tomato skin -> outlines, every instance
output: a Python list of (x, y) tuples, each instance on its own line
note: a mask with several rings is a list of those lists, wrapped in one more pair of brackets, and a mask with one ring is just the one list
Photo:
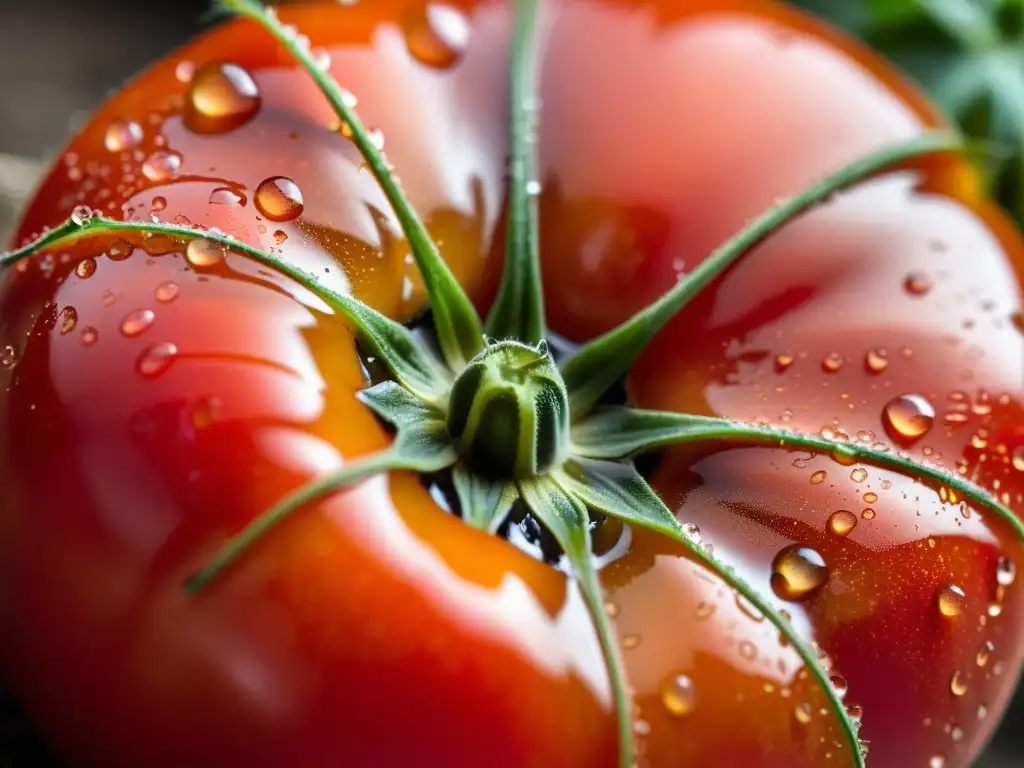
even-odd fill
[[(364, 384), (347, 329), (305, 292), (237, 257), (196, 271), (169, 245), (151, 241), (124, 260), (116, 242), (92, 243), (40, 259), (6, 278), (0, 298), (0, 342), (17, 350), (0, 410), (0, 590), (0, 661), (16, 692), (66, 760), (82, 765), (615, 765), (615, 735), (602, 668), (580, 600), (558, 572), (444, 515), (414, 478), (397, 474), (324, 502), (286, 524), (210, 591), (189, 598), (180, 586), (232, 533), (303, 480), (387, 444), (383, 431), (353, 395)], [(547, 298), (555, 329), (580, 340), (605, 329), (672, 284), (681, 252), (687, 267), (761, 209), (855, 156), (935, 122), (925, 103), (866, 53), (795, 14), (761, 2), (568, 3), (554, 27), (544, 77), (542, 235)], [(842, 429), (881, 432), (878, 413), (891, 394), (915, 390), (938, 401), (953, 389), (943, 333), (959, 333), (965, 317), (955, 287), (979, 284), (1004, 316), (1021, 307), (1019, 237), (978, 199), (965, 163), (946, 159), (919, 164), (928, 182), (918, 190), (904, 175), (879, 180), (807, 217), (745, 261), (666, 331), (629, 380), (640, 404), (770, 420), (813, 431), (839, 416)], [(987, 617), (997, 558), (1019, 556), (1019, 545), (976, 511), (968, 520), (900, 477), (872, 471), (867, 485), (824, 457), (797, 467), (783, 451), (747, 449), (669, 456), (654, 479), (667, 502), (765, 591), (773, 556), (790, 542), (813, 546), (832, 568), (831, 587), (790, 611), (799, 630), (823, 644), (861, 705), (874, 766), (921, 764), (940, 752), (954, 765), (969, 763), (998, 718), (1021, 660), (1019, 584), (1005, 588), (999, 617)], [(254, 27), (233, 22), (160, 63), (102, 107), (61, 159), (29, 208), (19, 237), (61, 221), (77, 203), (134, 219), (188, 220), (272, 249), (395, 317), (409, 317), (422, 299), (384, 200), (306, 77)], [(844, 765), (835, 722), (818, 712), (824, 700), (770, 626), (671, 545), (636, 531), (630, 553), (603, 572), (638, 700), (640, 745), (651, 765)], [(286, 17), (332, 54), (334, 75), (360, 98), (361, 115), (384, 132), (388, 154), (452, 267), (485, 308), (500, 272), (509, 17), (503, 4), (474, 6), (470, 48), (452, 69), (411, 60), (403, 36), (421, 22), (422, 5), (395, 1), (288, 11)], [(264, 108), (251, 121), (229, 133), (197, 136), (178, 117), (186, 88), (174, 75), (181, 62), (235, 61), (258, 82)], [(985, 422), (993, 446), (1023, 443), (1019, 335), (1007, 324), (975, 331), (986, 353), (971, 382), (1001, 402)], [(1020, 504), (1021, 482), (1005, 461), (982, 462), (968, 426), (946, 434), (937, 426), (926, 442), (952, 468), (962, 452), (980, 481)], [(283, 175), (297, 182), (306, 206), (299, 220), (259, 221), (252, 197), (262, 179)], [(880, 496), (877, 516), (840, 541), (824, 532), (827, 513), (870, 490)], [(697, 703), (684, 717), (666, 712), (661, 685), (677, 673), (691, 678)], [(938, 262), (951, 276), (923, 300), (903, 296), (902, 277)], [(118, 119), (145, 127), (138, 155), (107, 152), (104, 133)], [(955, 622), (937, 623), (934, 592), (949, 579), (965, 591), (965, 611)], [(156, 150), (181, 153), (175, 178), (153, 183), (141, 167)], [(870, 379), (861, 366), (868, 346), (890, 346), (887, 374)], [(140, 308), (154, 311), (153, 326), (126, 336), (125, 319)], [(952, 697), (949, 680), (956, 669), (971, 670), (967, 696)], [(809, 355), (777, 375), (771, 359), (787, 349)], [(220, 187), (247, 196), (244, 207), (209, 202)], [(841, 372), (827, 375), (817, 363), (832, 350), (845, 356)], [(858, 301), (877, 290), (887, 299), (869, 314)], [(82, 279), (76, 264), (96, 255), (96, 274)], [(929, 238), (950, 246), (923, 263)], [(981, 668), (976, 651), (989, 639), (996, 649)], [(157, 297), (169, 282), (179, 291), (171, 302)]]

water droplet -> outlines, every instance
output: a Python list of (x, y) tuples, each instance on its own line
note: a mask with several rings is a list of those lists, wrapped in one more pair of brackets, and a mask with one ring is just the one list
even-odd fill
[(968, 686), (966, 681), (961, 674), (959, 670), (955, 671), (950, 680), (950, 690), (953, 695), (958, 697), (962, 696), (967, 692)]
[(904, 281), (904, 287), (907, 292), (915, 296), (922, 296), (928, 293), (931, 289), (933, 284), (931, 278), (926, 274), (922, 272), (915, 272), (908, 275)]
[(1012, 454), (1012, 466), (1018, 471), (1024, 472), (1024, 445), (1019, 445), (1014, 450)]
[(142, 171), (146, 178), (154, 182), (162, 182), (170, 179), (180, 170), (182, 158), (178, 153), (160, 150), (153, 153), (145, 160), (142, 166)]
[(711, 617), (717, 610), (717, 606), (713, 603), (702, 601), (697, 604), (695, 613), (698, 621), (704, 621)]
[(217, 205), (225, 205), (237, 207), (241, 207), (245, 205), (247, 201), (245, 195), (233, 189), (225, 187), (220, 187), (213, 190), (210, 195), (208, 200), (210, 204)]
[(868, 373), (873, 374), (881, 374), (887, 367), (889, 362), (885, 351), (881, 349), (873, 349), (868, 351), (865, 357), (865, 368)]
[(812, 718), (812, 708), (810, 704), (805, 702), (796, 706), (793, 711), (794, 717), (799, 724), (806, 725), (810, 723)]
[(830, 515), (828, 522), (828, 529), (834, 534), (838, 536), (847, 536), (856, 526), (857, 522), (857, 518), (855, 514), (847, 510), (839, 510)]
[(257, 208), (267, 219), (277, 222), (289, 221), (298, 217), (303, 211), (304, 207), (302, 194), (297, 185), (291, 180), (285, 177), (273, 177), (262, 181), (256, 192), (255, 203)]
[(161, 196), (155, 196), (151, 202), (151, 211), (156, 212), (160, 212), (166, 209), (167, 201), (165, 197)]
[(189, 241), (186, 247), (186, 259), (194, 268), (205, 268), (219, 264), (225, 259), (226, 251), (224, 247), (215, 241), (204, 238), (197, 238)]
[(168, 303), (172, 302), (176, 299), (180, 292), (178, 284), (172, 281), (168, 281), (158, 285), (154, 292), (155, 299), (162, 303)]
[(276, 230), (274, 233), (275, 244), (280, 245), (284, 244), (288, 239), (288, 235), (282, 230)]
[(622, 648), (625, 650), (632, 650), (638, 647), (640, 643), (640, 636), (635, 634), (628, 634), (622, 637)]
[(1008, 586), (1014, 583), (1016, 576), (1016, 567), (1015, 562), (1009, 557), (1003, 556), (998, 559), (996, 569), (997, 583), (1002, 586)]
[(379, 129), (375, 128), (368, 131), (368, 138), (372, 146), (378, 151), (383, 151), (385, 144), (385, 138), (383, 132)]
[(470, 36), (470, 24), (463, 12), (451, 6), (438, 3), (430, 3), (409, 23), (406, 40), (408, 48), (412, 56), (422, 63), (435, 68), (449, 68), (459, 61), (468, 48)]
[(856, 722), (859, 722), (863, 716), (863, 709), (860, 704), (851, 703), (846, 706), (846, 710), (849, 717)]
[(132, 337), (140, 335), (151, 327), (155, 320), (155, 314), (152, 310), (146, 309), (142, 309), (131, 312), (123, 320), (121, 326), (121, 333), (127, 337)]
[(933, 427), (935, 416), (935, 410), (929, 401), (920, 395), (910, 394), (905, 394), (892, 399), (885, 407), (883, 413), (883, 422), (887, 432), (895, 441), (906, 446), (924, 436)]
[(133, 251), (132, 247), (127, 241), (121, 240), (116, 240), (111, 243), (107, 253), (108, 258), (112, 261), (122, 261), (127, 259)]
[(945, 768), (946, 763), (946, 759), (944, 755), (940, 754), (936, 754), (929, 759), (928, 768)]
[(659, 685), (662, 702), (666, 710), (672, 715), (678, 717), (684, 717), (688, 715), (694, 710), (696, 703), (696, 694), (695, 687), (691, 679), (683, 674), (673, 674), (663, 678)]
[(873, 520), (876, 516), (876, 511), (872, 508), (866, 508), (862, 513), (861, 517), (866, 520)]
[(988, 604), (987, 611), (988, 616), (993, 617), (997, 617), (1001, 615), (1003, 609), (1001, 604), (997, 602), (993, 602)]
[(196, 69), (193, 62), (187, 60), (183, 60), (178, 62), (175, 68), (175, 76), (178, 81), (183, 84), (187, 84), (191, 82), (195, 75)]
[(873, 492), (866, 492), (863, 498), (865, 503), (870, 504), (877, 502), (878, 498), (877, 494)]
[(748, 661), (752, 661), (756, 660), (758, 654), (756, 646), (750, 640), (745, 640), (740, 642), (738, 649), (740, 657)]
[(98, 332), (96, 328), (90, 326), (83, 329), (81, 336), (81, 341), (83, 346), (90, 347), (96, 344), (98, 340)]
[(868, 471), (863, 468), (858, 468), (851, 471), (850, 475), (850, 479), (857, 483), (861, 483), (865, 481), (868, 477)]
[(779, 353), (775, 359), (775, 367), (776, 371), (781, 373), (790, 367), (794, 361), (794, 355), (787, 353)]
[(976, 663), (978, 667), (984, 667), (987, 665), (990, 658), (995, 649), (994, 644), (990, 641), (986, 641), (979, 650), (976, 656)]
[(156, 378), (165, 372), (173, 363), (178, 353), (176, 345), (169, 342), (161, 342), (144, 351), (137, 360), (137, 369), (144, 378)]
[(809, 479), (810, 484), (814, 485), (821, 484), (826, 479), (827, 475), (826, 471), (822, 470), (818, 470), (811, 475)]
[(824, 371), (828, 373), (833, 373), (839, 371), (843, 364), (843, 359), (838, 353), (832, 352), (822, 360), (821, 366)]
[(951, 738), (954, 742), (959, 741), (963, 738), (964, 733), (962, 728), (958, 726), (954, 726), (950, 734)]
[(690, 523), (683, 523), (682, 528), (684, 535), (694, 543), (699, 543), (701, 539), (700, 529), (696, 524)]
[(830, 678), (830, 682), (837, 697), (840, 699), (844, 698), (848, 690), (848, 684), (845, 678), (839, 675), (832, 675)]
[(982, 704), (978, 706), (977, 712), (977, 716), (979, 720), (984, 720), (987, 716), (989, 711), (987, 705)]
[(93, 217), (93, 211), (88, 206), (80, 205), (74, 207), (70, 217), (73, 223), (79, 226), (83, 225)]
[(109, 124), (104, 137), (104, 144), (107, 150), (112, 153), (118, 153), (133, 149), (139, 145), (143, 138), (143, 131), (140, 125), (134, 121), (119, 119)]
[(0, 353), (0, 364), (5, 368), (9, 368), (13, 367), (17, 360), (17, 354), (15, 348), (10, 345), (6, 345)]
[(61, 315), (61, 335), (65, 335), (71, 332), (76, 327), (78, 320), (77, 311), (72, 307), (69, 306), (64, 308)]
[(218, 134), (237, 129), (251, 120), (260, 109), (261, 99), (257, 85), (249, 73), (238, 65), (226, 62), (209, 62), (198, 69), (191, 80), (186, 98), (183, 116), (186, 127), (195, 133), (206, 134)]
[(608, 616), (612, 618), (616, 618), (620, 614), (620, 609), (617, 603), (611, 602), (610, 601), (605, 603), (605, 610)]
[(964, 609), (966, 598), (964, 591), (957, 585), (947, 583), (939, 588), (936, 596), (938, 608), (941, 615), (948, 618), (954, 618), (960, 616)]
[(780, 551), (773, 560), (772, 567), (771, 585), (776, 595), (785, 600), (795, 602), (806, 600), (827, 583), (829, 576), (829, 570), (822, 556), (813, 549), (797, 545), (791, 545)]
[(78, 263), (76, 266), (75, 272), (78, 277), (82, 279), (89, 279), (96, 271), (97, 265), (95, 259), (88, 257)]

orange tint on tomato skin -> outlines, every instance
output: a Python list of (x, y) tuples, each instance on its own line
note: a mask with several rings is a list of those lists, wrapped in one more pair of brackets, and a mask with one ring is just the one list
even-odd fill
[[(454, 765), (615, 765), (615, 734), (602, 667), (585, 613), (559, 573), (447, 517), (411, 477), (375, 481), (296, 516), (207, 593), (189, 599), (180, 584), (251, 518), (308, 478), (386, 444), (386, 435), (353, 395), (363, 384), (348, 331), (305, 292), (240, 257), (195, 272), (172, 243), (151, 242), (124, 261), (117, 243), (98, 242), (6, 279), (0, 313), (0, 345), (13, 344), (20, 362), (2, 375), (10, 390), (0, 410), (3, 521), (0, 539), (0, 657), (18, 695), (65, 756), (93, 765), (267, 764)], [(928, 109), (910, 93), (910, 108), (873, 77), (906, 92), (879, 64), (855, 65), (863, 53), (770, 4), (572, 2), (554, 25), (542, 85), (542, 234), (550, 314), (557, 330), (579, 339), (604, 329), (671, 285), (675, 276), (764, 207), (868, 149), (918, 131)], [(21, 236), (61, 221), (79, 202), (113, 215), (215, 226), (283, 256), (394, 316), (408, 317), (423, 298), (387, 205), (309, 80), (251, 24), (220, 28), (149, 71), (100, 110), (56, 167), (25, 216)], [(926, 597), (943, 572), (916, 550), (924, 531), (890, 550), (888, 524), (910, 531), (915, 506), (899, 504), (850, 536), (868, 536), (866, 552), (820, 542), (825, 508), (808, 506), (807, 471), (789, 466), (790, 456), (755, 449), (666, 465), (656, 479), (667, 500), (764, 591), (772, 554), (790, 541), (819, 545), (841, 578), (864, 589), (790, 609), (799, 631), (822, 641), (850, 682), (850, 698), (866, 704), (864, 736), (873, 740), (872, 765), (901, 765), (950, 747), (944, 721), (928, 729), (946, 674), (976, 646), (952, 642), (933, 658), (900, 656), (907, 644), (931, 649)], [(673, 548), (638, 531), (630, 554), (603, 574), (621, 637), (637, 700), (639, 748), (652, 765), (838, 765), (848, 758), (820, 696), (768, 624)], [(420, 19), (420, 4), (392, 2), (288, 11), (316, 46), (329, 45), (333, 73), (358, 96), (365, 123), (382, 130), (388, 155), (452, 267), (485, 307), (500, 274), (509, 18), (503, 5), (476, 8), (468, 51), (450, 70), (411, 60), (401, 26)], [(871, 186), (844, 228), (805, 219), (769, 259), (767, 247), (748, 261), (774, 264), (743, 291), (717, 292), (668, 330), (630, 383), (641, 403), (749, 417), (766, 402), (745, 382), (761, 351), (736, 361), (730, 313), (752, 304), (757, 327), (779, 314), (778, 302), (764, 302), (767, 274), (788, 283), (782, 308), (859, 296), (865, 286), (841, 279), (886, 260), (894, 273), (922, 266), (897, 244), (957, 232), (957, 253), (985, 253), (974, 266), (1008, 309), (1016, 295), (998, 268), (1018, 246), (1002, 221), (983, 214), (1004, 245), (991, 245), (967, 206), (951, 204), (923, 224), (915, 217), (935, 207), (898, 178)], [(194, 136), (178, 116), (186, 87), (174, 77), (178, 62), (234, 61), (252, 73), (264, 100), (257, 117), (231, 133)], [(967, 762), (998, 717), (1017, 663), (1017, 586), (988, 628), (999, 643), (986, 672), (974, 672), (968, 697), (947, 706), (958, 718), (982, 691), (992, 696), (986, 720), (963, 719), (950, 764)], [(975, 512), (968, 536), (941, 534), (936, 549), (963, 580), (974, 627), (1000, 546)], [(258, 221), (253, 197), (260, 182), (273, 175), (291, 178), (303, 193), (304, 214), (291, 222)], [(797, 425), (814, 429), (838, 415), (843, 400), (814, 399), (812, 375), (798, 399), (772, 407), (809, 407)], [(682, 718), (666, 712), (659, 685), (675, 673), (694, 682), (696, 708)], [(103, 145), (108, 124), (120, 118), (145, 127), (138, 155), (112, 155)], [(917, 354), (938, 348), (928, 334), (938, 313), (926, 302), (907, 305)], [(900, 588), (889, 593), (908, 617), (891, 625), (860, 610), (883, 591), (889, 573)], [(932, 183), (975, 199), (966, 165), (931, 163)], [(169, 181), (147, 181), (140, 166), (157, 150), (181, 153), (181, 168)], [(1010, 406), (992, 416), (992, 433), (1019, 437), (1020, 413)], [(128, 339), (120, 331), (127, 315), (149, 307), (153, 326)], [(95, 276), (60, 280), (86, 250), (98, 256)], [(156, 372), (151, 349), (171, 342), (178, 349), (167, 369)], [(979, 474), (989, 484), (1007, 472), (972, 451)], [(745, 513), (724, 501), (755, 499), (765, 483), (776, 493)], [(891, 681), (925, 680), (918, 695), (894, 695)], [(714, 479), (705, 498), (693, 491), (693, 477)], [(829, 250), (852, 242), (841, 271)], [(704, 341), (678, 335), (695, 317)], [(156, 297), (170, 280), (180, 287), (173, 302)], [(67, 306), (76, 308), (76, 326), (62, 334)], [(846, 199), (815, 216), (839, 216)], [(1010, 375), (1012, 357), (990, 377)], [(839, 318), (826, 329), (842, 340)]]

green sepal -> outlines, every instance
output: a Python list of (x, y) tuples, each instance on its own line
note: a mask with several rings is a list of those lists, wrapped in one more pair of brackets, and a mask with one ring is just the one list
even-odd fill
[(433, 315), (435, 328), (442, 351), (450, 367), (458, 372), (483, 346), (482, 328), (479, 317), (469, 298), (439, 253), (437, 246), (420, 217), (410, 203), (384, 155), (376, 146), (352, 105), (353, 100), (329, 73), (317, 64), (305, 38), (299, 36), (280, 22), (275, 11), (256, 0), (217, 0), (218, 5), (228, 12), (252, 20), (269, 32), (307, 73), (318, 87), (337, 115), (350, 130), (352, 140), (359, 150), (388, 200), (400, 224), (424, 281)]
[(450, 385), (450, 378), (437, 361), (422, 348), (411, 331), (355, 298), (340, 294), (324, 286), (312, 275), (275, 256), (222, 233), (163, 223), (120, 221), (96, 215), (80, 222), (70, 219), (20, 248), (0, 254), (0, 268), (6, 268), (21, 260), (41, 251), (71, 244), (85, 238), (119, 233), (165, 235), (185, 241), (201, 238), (217, 243), (227, 249), (247, 256), (294, 280), (350, 321), (369, 348), (404, 386), (426, 399), (439, 402)]
[(824, 668), (814, 650), (792, 627), (773, 606), (736, 574), (735, 569), (709, 553), (695, 538), (687, 535), (677, 519), (632, 466), (615, 463), (583, 460), (567, 462), (566, 470), (558, 476), (559, 483), (591, 507), (608, 515), (652, 530), (682, 544), (700, 562), (746, 599), (772, 623), (794, 648), (808, 669), (818, 681), (847, 738), (855, 767), (863, 768), (865, 749), (858, 737), (858, 727), (850, 717), (842, 701), (831, 684), (829, 671)]
[(445, 414), (443, 410), (431, 402), (423, 400), (395, 382), (385, 381), (359, 392), (356, 396), (380, 417), (400, 429), (437, 422), (432, 428), (444, 429)]
[(309, 483), (291, 494), (260, 515), (239, 534), (233, 538), (214, 560), (186, 582), (185, 589), (191, 593), (197, 592), (217, 578), (277, 526), (293, 514), (310, 505), (372, 476), (394, 470), (409, 470), (421, 472), (436, 472), (453, 464), (457, 460), (445, 433), (443, 421), (429, 420), (421, 423), (408, 422), (400, 429), (393, 444), (387, 449), (350, 463)]
[(493, 534), (499, 529), (519, 495), (516, 486), (510, 482), (490, 480), (471, 471), (461, 463), (455, 466), (453, 474), (454, 485), (461, 508), (463, 521), (473, 528)]
[(896, 164), (924, 155), (963, 150), (963, 140), (953, 133), (936, 131), (923, 134), (909, 140), (888, 146), (851, 163), (794, 196), (777, 204), (763, 213), (711, 254), (656, 302), (638, 312), (616, 328), (588, 343), (561, 367), (575, 417), (590, 409), (608, 388), (626, 374), (657, 332), (711, 283), (742, 257), (798, 216), (842, 190)]
[(545, 334), (545, 314), (542, 294), (539, 249), (539, 216), (537, 195), (531, 192), (530, 185), (536, 183), (537, 78), (536, 26), (539, 0), (516, 0), (515, 5), (515, 23), (511, 62), (510, 91), (510, 151), (506, 251), (503, 277), (499, 292), (485, 323), (487, 335), (499, 340), (513, 339), (530, 344), (538, 343)]
[(520, 494), (538, 521), (549, 530), (561, 547), (570, 565), (595, 628), (610, 680), (617, 719), (619, 742), (619, 765), (623, 768), (634, 766), (636, 754), (632, 724), (632, 700), (618, 640), (607, 612), (592, 553), (587, 508), (549, 475), (543, 475), (518, 482)]
[(573, 455), (598, 459), (623, 459), (650, 449), (676, 444), (718, 442), (805, 450), (829, 455), (847, 465), (858, 462), (895, 472), (908, 478), (953, 490), (975, 506), (989, 510), (1010, 526), (1018, 538), (1024, 539), (1024, 521), (989, 492), (961, 476), (937, 467), (857, 443), (837, 442), (818, 436), (782, 430), (765, 425), (736, 422), (725, 419), (621, 407), (597, 409), (572, 430)]

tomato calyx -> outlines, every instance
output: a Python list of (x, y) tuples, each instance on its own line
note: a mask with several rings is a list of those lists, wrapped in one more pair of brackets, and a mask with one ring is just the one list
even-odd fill
[(358, 300), (327, 289), (319, 279), (270, 254), (216, 231), (167, 224), (122, 221), (80, 214), (19, 249), (0, 256), (0, 265), (9, 265), (42, 251), (97, 235), (168, 236), (183, 241), (205, 238), (233, 253), (259, 261), (297, 281), (350, 321), (360, 338), (393, 378), (360, 392), (361, 402), (396, 429), (393, 444), (293, 492), (259, 516), (184, 586), (193, 594), (210, 587), (288, 516), (370, 476), (398, 469), (432, 473), (450, 469), (463, 521), (483, 531), (496, 533), (519, 498), (557, 542), (588, 608), (609, 674), (617, 716), (620, 766), (633, 766), (636, 757), (630, 696), (619, 644), (602, 596), (590, 533), (595, 511), (654, 531), (677, 541), (774, 624), (823, 688), (855, 765), (863, 765), (865, 750), (857, 735), (858, 721), (848, 714), (816, 649), (799, 635), (771, 602), (743, 581), (664, 505), (632, 463), (636, 455), (665, 445), (692, 442), (733, 442), (823, 452), (842, 464), (859, 462), (885, 467), (934, 485), (957, 489), (964, 498), (1006, 519), (1024, 540), (1024, 525), (985, 491), (944, 471), (871, 449), (724, 419), (623, 408), (594, 408), (600, 397), (623, 377), (656, 333), (697, 295), (740, 258), (799, 215), (846, 187), (917, 156), (962, 149), (959, 138), (943, 133), (928, 134), (883, 149), (853, 163), (764, 213), (711, 255), (664, 296), (557, 366), (548, 351), (540, 279), (535, 168), (539, 0), (517, 1), (511, 73), (512, 123), (508, 236), (505, 269), (498, 297), (484, 323), (440, 255), (419, 216), (406, 199), (393, 169), (355, 113), (355, 98), (329, 76), (303, 36), (253, 0), (221, 0), (220, 6), (265, 28), (311, 76), (337, 114), (394, 208), (426, 286), (441, 357), (421, 343), (411, 331)]

